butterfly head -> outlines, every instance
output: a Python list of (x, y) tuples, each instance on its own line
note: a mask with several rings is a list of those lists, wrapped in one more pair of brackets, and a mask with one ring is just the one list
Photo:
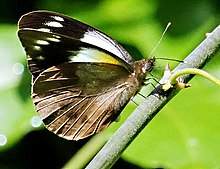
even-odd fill
[(155, 65), (155, 58), (153, 57), (154, 58), (139, 60), (141, 61), (136, 61), (135, 64), (135, 68), (137, 73), (140, 74), (145, 77), (149, 71), (150, 72), (151, 72)]

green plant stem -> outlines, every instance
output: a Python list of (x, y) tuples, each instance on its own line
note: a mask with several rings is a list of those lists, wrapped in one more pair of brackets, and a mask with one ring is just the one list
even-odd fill
[[(111, 168), (118, 159), (123, 152), (135, 138), (140, 132), (151, 120), (166, 103), (178, 93), (178, 91), (174, 89), (169, 90), (165, 93), (161, 90), (161, 86), (157, 86), (155, 90), (148, 96), (128, 118), (125, 122), (115, 133), (99, 152), (97, 154), (89, 164), (86, 168), (89, 169), (102, 169)], [(184, 68), (202, 68), (214, 55), (218, 50), (220, 46), (220, 27), (217, 27), (195, 50), (184, 59), (185, 63), (177, 66), (174, 70), (174, 72)], [(193, 76), (187, 75), (183, 77), (184, 82), (188, 82)]]
[(170, 78), (170, 84), (175, 84), (177, 83), (177, 79), (176, 81), (177, 77), (178, 77), (185, 74), (194, 74), (202, 76), (207, 79), (214, 83), (215, 83), (215, 84), (220, 86), (220, 80), (219, 80), (213, 76), (206, 72), (200, 69), (192, 68), (185, 68), (187, 69), (182, 69), (172, 74)]

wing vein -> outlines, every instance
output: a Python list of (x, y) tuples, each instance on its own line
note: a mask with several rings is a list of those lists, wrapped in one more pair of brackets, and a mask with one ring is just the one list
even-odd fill
[[(112, 90), (115, 92), (110, 93), (112, 94), (107, 97), (106, 98), (106, 99), (101, 102), (91, 114), (84, 122), (84, 123), (81, 124), (79, 128), (78, 126), (78, 129), (75, 133), (73, 137), (73, 138), (78, 136), (77, 135), (77, 134), (79, 135), (80, 130), (84, 127), (87, 122), (92, 118), (92, 115), (93, 117), (99, 108), (100, 110), (100, 106), (101, 108), (107, 100), (108, 102), (109, 97), (110, 98), (117, 93), (120, 93), (119, 90)], [(94, 126), (92, 125), (96, 122), (94, 119), (93, 123), (88, 127)], [(103, 112), (96, 118), (98, 119), (103, 113)], [(97, 127), (96, 127), (93, 133), (95, 132)], [(89, 128), (86, 130), (87, 132)], [(122, 85), (123, 87), (123, 84)]]
[(39, 111), (47, 107), (52, 105), (53, 104), (63, 101), (69, 99), (79, 96), (79, 94), (77, 94), (77, 95), (65, 97), (60, 99), (54, 100), (56, 101), (50, 102), (50, 103), (43, 106), (37, 109), (37, 111)]
[[(87, 98), (85, 96), (84, 98), (80, 100), (68, 109), (64, 112), (58, 116), (52, 121), (47, 125), (49, 126), (59, 119), (71, 110), (82, 102)], [(63, 123), (62, 124), (57, 130), (58, 132), (58, 129), (62, 128), (66, 123), (65, 123), (69, 118)]]
[[(100, 123), (105, 116), (102, 114), (106, 112), (103, 111), (103, 112), (99, 114), (100, 115), (96, 118), (97, 119), (92, 122), (94, 123), (90, 123), (92, 124), (86, 129), (88, 130), (85, 130), (83, 134), (81, 135), (83, 135), (93, 126), (96, 121), (97, 120), (102, 116), (104, 117), (100, 119), (99, 122), (93, 131), (93, 133), (97, 133), (96, 132), (99, 127)], [(116, 93), (120, 93), (124, 91), (125, 89), (125, 88), (122, 90), (116, 90), (116, 92), (115, 93), (111, 93), (113, 94), (111, 95), (105, 99), (103, 103), (102, 101), (102, 105), (99, 106), (96, 111), (107, 101), (108, 101), (108, 99), (112, 97), (112, 95), (115, 95)], [(110, 106), (109, 104), (108, 107)]]

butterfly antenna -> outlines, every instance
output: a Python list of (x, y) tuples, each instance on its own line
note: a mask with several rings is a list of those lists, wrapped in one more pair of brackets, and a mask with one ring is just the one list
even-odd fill
[(182, 60), (175, 59), (169, 58), (157, 58), (155, 59), (167, 60), (174, 61), (182, 63), (188, 63), (186, 61)]
[(154, 52), (158, 46), (161, 42), (166, 32), (171, 24), (171, 22), (169, 22), (166, 27), (159, 40), (154, 48), (151, 52), (149, 56), (150, 57)]

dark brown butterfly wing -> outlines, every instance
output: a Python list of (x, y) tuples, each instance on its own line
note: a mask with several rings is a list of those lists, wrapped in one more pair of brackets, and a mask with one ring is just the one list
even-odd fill
[(109, 126), (109, 124), (113, 122), (130, 99), (136, 92), (139, 88), (137, 81), (130, 73), (127, 69), (119, 65), (100, 63), (76, 63), (64, 63), (50, 68), (42, 72), (33, 84), (33, 97), (36, 108), (43, 121), (48, 129), (62, 137), (72, 140), (78, 140), (87, 137), (104, 129)]
[(35, 78), (44, 70), (48, 68), (65, 62), (72, 61), (73, 58), (79, 57), (80, 53), (85, 49), (89, 48), (98, 50), (104, 53), (111, 55), (112, 59), (116, 59), (128, 69), (132, 72), (133, 68), (134, 62), (132, 58), (123, 47), (107, 35), (88, 25), (76, 20), (61, 14), (56, 13), (47, 11), (34, 11), (29, 13), (22, 16), (18, 24), (19, 28), (18, 35), (24, 47), (28, 57), (28, 62), (29, 68)]

